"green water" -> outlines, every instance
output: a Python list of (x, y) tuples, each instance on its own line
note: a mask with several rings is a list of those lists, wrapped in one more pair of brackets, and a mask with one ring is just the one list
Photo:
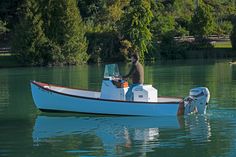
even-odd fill
[[(42, 113), (36, 109), (33, 102), (29, 84), (31, 80), (34, 80), (72, 87), (93, 90), (100, 90), (101, 82), (103, 75), (104, 65), (87, 65), (75, 67), (54, 67), (18, 68), (0, 69), (0, 156), (29, 157), (41, 157), (94, 156), (169, 156), (216, 157), (236, 157), (236, 65), (229, 65), (227, 60), (191, 60), (189, 61), (168, 61), (145, 65), (145, 84), (152, 84), (157, 88), (159, 96), (187, 96), (190, 88), (200, 86), (204, 86), (208, 87), (211, 93), (211, 99), (207, 115), (203, 116), (194, 115), (185, 117), (115, 117), (72, 114), (52, 113)], [(128, 65), (120, 64), (120, 71), (123, 75), (129, 69)]]

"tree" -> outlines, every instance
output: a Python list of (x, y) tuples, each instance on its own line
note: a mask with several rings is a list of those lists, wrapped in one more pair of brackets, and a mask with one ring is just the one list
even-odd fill
[[(99, 22), (104, 21), (101, 19), (103, 19), (107, 16), (104, 16), (106, 12), (107, 12), (106, 7), (107, 9), (107, 5), (106, 1), (108, 0), (78, 0), (78, 7), (80, 11), (80, 13), (83, 19), (88, 20), (92, 20), (97, 24)], [(101, 16), (102, 14), (103, 16)]]
[(40, 12), (39, 11), (39, 6), (37, 2), (37, 0), (29, 0), (25, 1), (21, 9), (22, 18), (21, 18), (19, 23), (15, 28), (14, 37), (13, 35), (12, 49), (18, 56), (18, 57), (23, 64), (28, 64), (35, 65), (42, 64), (44, 63), (41, 52), (39, 50), (46, 41), (47, 43), (47, 39), (43, 31), (42, 25), (43, 23)]
[(7, 28), (11, 30), (12, 30), (12, 29), (15, 25), (16, 21), (18, 21), (18, 9), (20, 5), (21, 5), (23, 1), (21, 0), (1, 0), (0, 3), (0, 19), (5, 22), (7, 23)]
[(117, 0), (115, 1), (110, 1), (108, 5), (108, 18), (110, 21), (109, 23), (113, 24), (111, 25), (116, 25), (116, 22), (120, 20), (123, 15), (124, 11), (124, 8), (128, 6), (130, 2), (130, 0)]
[(148, 46), (151, 42), (152, 36), (152, 34), (149, 28), (149, 26), (153, 17), (153, 15), (151, 11), (150, 2), (146, 0), (131, 0), (129, 8), (126, 11), (122, 19), (120, 24), (121, 26), (121, 32), (124, 36), (124, 38), (128, 39), (132, 44), (135, 47), (139, 50), (139, 55), (141, 60), (144, 60), (144, 56), (148, 51)]
[(93, 62), (116, 61), (123, 61), (125, 57), (124, 57), (122, 52), (118, 50), (121, 47), (120, 42), (120, 37), (118, 31), (118, 27), (117, 22), (120, 20), (124, 13), (124, 9), (129, 5), (130, 1), (131, 0), (89, 0), (91, 1), (86, 0), (78, 0), (78, 6), (80, 10), (81, 15), (85, 22), (86, 26), (86, 32), (87, 30), (86, 36), (89, 42), (88, 48), (88, 52), (90, 56), (89, 62)]
[(210, 7), (202, 2), (202, 3), (199, 4), (196, 9), (193, 16), (192, 15), (191, 24), (191, 32), (194, 36), (196, 40), (201, 41), (204, 39), (212, 32), (213, 28), (213, 19), (210, 11)]
[(61, 8), (64, 14), (63, 18), (60, 22), (64, 28), (63, 33), (64, 31), (64, 36), (63, 51), (65, 51), (64, 55), (66, 58), (69, 64), (85, 63), (88, 59), (87, 49), (88, 45), (88, 43), (85, 36), (85, 31), (84, 24), (80, 15), (76, 4), (76, 0), (62, 0), (64, 4), (64, 8)]
[(175, 34), (175, 32), (169, 31), (162, 35), (161, 39), (161, 43), (159, 45), (160, 54), (162, 58), (169, 59), (181, 59), (185, 58), (185, 53), (188, 47), (184, 44), (175, 40), (174, 38)]
[(45, 23), (45, 29), (46, 35), (49, 39), (50, 40), (55, 43), (61, 48), (65, 61), (66, 64), (80, 64), (86, 62), (87, 62), (88, 58), (87, 50), (88, 44), (85, 35), (85, 27), (81, 17), (78, 10), (76, 0), (43, 0), (43, 2), (48, 8), (46, 12), (44, 10), (44, 15), (43, 15)]
[(174, 16), (173, 16), (168, 12), (165, 9), (164, 5), (160, 2), (156, 2), (153, 0), (152, 0), (151, 7), (152, 11), (154, 16), (152, 21), (151, 24), (151, 30), (153, 34), (153, 38), (154, 42), (159, 41), (162, 36), (163, 35), (167, 32), (175, 30), (175, 21)]
[(114, 25), (113, 24), (120, 19), (123, 13), (123, 9), (129, 4), (130, 0), (88, 0), (78, 0), (78, 5), (82, 18), (86, 21), (93, 21), (95, 25), (102, 24), (100, 25), (110, 24)]

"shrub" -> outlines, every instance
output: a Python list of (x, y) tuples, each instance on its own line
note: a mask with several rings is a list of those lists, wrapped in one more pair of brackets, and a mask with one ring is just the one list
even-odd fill
[(160, 53), (161, 57), (165, 58), (166, 59), (181, 59), (185, 58), (185, 53), (189, 46), (185, 43), (183, 43), (179, 42), (174, 39), (174, 33), (172, 32), (167, 32), (162, 36), (160, 46), (159, 44), (160, 49)]

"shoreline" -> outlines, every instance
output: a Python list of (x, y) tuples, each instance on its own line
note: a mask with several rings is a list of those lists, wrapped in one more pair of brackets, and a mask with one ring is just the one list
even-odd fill
[[(182, 60), (201, 59), (236, 59), (236, 50), (234, 50), (231, 48), (212, 48), (214, 49), (196, 50), (191, 50), (186, 52), (186, 54), (185, 58), (175, 59), (165, 59), (161, 58), (150, 61), (152, 62), (164, 61), (169, 60)], [(0, 69), (4, 68), (8, 68), (25, 67), (32, 67), (34, 66), (30, 66), (24, 65), (18, 62), (16, 57), (15, 55), (8, 52), (6, 53), (0, 53)], [(148, 62), (151, 60), (146, 60), (144, 61)], [(40, 66), (42, 67), (50, 67), (48, 66)], [(88, 64), (90, 63), (86, 63), (84, 64)], [(35, 66), (38, 67), (40, 67), (39, 66)], [(94, 64), (96, 64), (95, 62)]]

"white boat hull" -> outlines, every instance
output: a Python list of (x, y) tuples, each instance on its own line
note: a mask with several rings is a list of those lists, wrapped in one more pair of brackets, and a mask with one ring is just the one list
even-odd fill
[[(32, 95), (34, 100), (34, 102), (38, 109), (45, 111), (56, 111), (71, 112), (75, 112), (91, 114), (100, 114), (119, 115), (142, 116), (176, 116), (178, 111), (180, 98), (166, 99), (171, 101), (165, 101), (164, 98), (160, 98), (161, 102), (141, 102), (121, 101), (101, 99), (99, 97), (99, 93), (93, 92), (85, 91), (83, 96), (83, 92), (75, 89), (71, 89), (64, 87), (60, 87), (56, 86), (33, 81), (31, 84)], [(65, 91), (70, 91), (70, 90), (78, 93), (78, 95), (68, 92), (62, 92)], [(90, 93), (91, 97), (88, 96)]]

